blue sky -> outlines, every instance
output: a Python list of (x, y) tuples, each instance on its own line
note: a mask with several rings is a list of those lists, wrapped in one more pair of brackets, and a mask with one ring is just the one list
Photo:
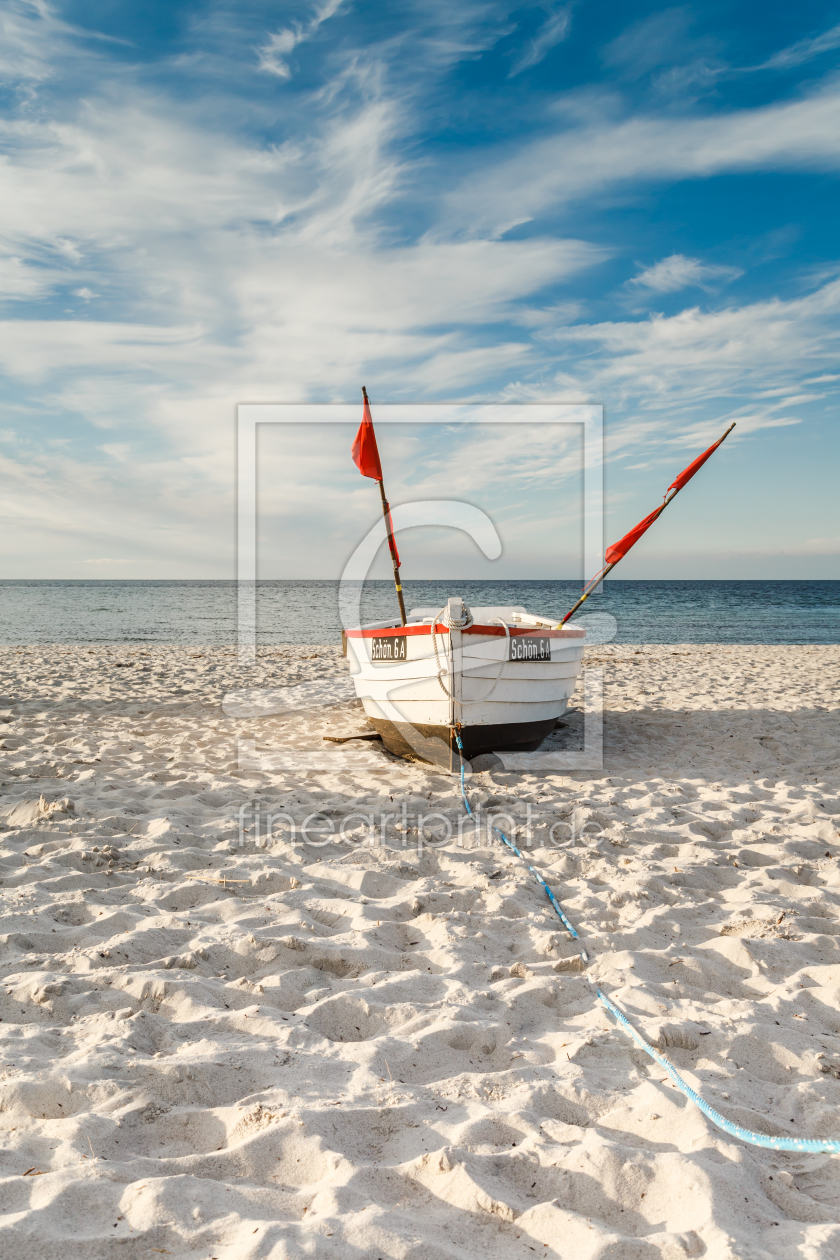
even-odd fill
[[(366, 382), (373, 400), (593, 401), (605, 405), (608, 439), (608, 538), (617, 537), (654, 506), (676, 472), (735, 419), (739, 427), (722, 451), (615, 575), (629, 577), (840, 577), (840, 525), (837, 508), (840, 263), (836, 224), (840, 131), (840, 5), (803, 4), (444, 3), (46, 4), (8, 0), (0, 6), (0, 336), (3, 577), (231, 577), (234, 571), (235, 404), (242, 401), (352, 401)], [(318, 455), (318, 440), (265, 443), (263, 573), (272, 576), (334, 576), (376, 512), (351, 464)], [(577, 478), (559, 459), (556, 482), (520, 486), (518, 530), (498, 565), (498, 576), (577, 576)], [(408, 445), (381, 434), (391, 499), (410, 498), (416, 471)], [(441, 551), (417, 538), (403, 548), (406, 576), (435, 577)], [(469, 495), (491, 512), (499, 481), (479, 460)], [(452, 576), (477, 573), (468, 550), (449, 556)], [(525, 517), (546, 544), (530, 548)], [(447, 494), (447, 460), (441, 455), (440, 494)]]

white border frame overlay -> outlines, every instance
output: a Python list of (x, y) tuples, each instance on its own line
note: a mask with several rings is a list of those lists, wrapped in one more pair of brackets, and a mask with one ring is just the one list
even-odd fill
[[(583, 579), (602, 568), (604, 549), (604, 435), (603, 408), (600, 404), (566, 403), (376, 403), (376, 424), (482, 425), (487, 424), (575, 424), (583, 428)], [(257, 426), (275, 424), (360, 424), (362, 408), (360, 402), (351, 404), (293, 403), (286, 404), (246, 403), (237, 407), (237, 506), (238, 660), (245, 666), (256, 662), (257, 487)], [(603, 769), (603, 670), (584, 669), (584, 749), (578, 752), (497, 753), (505, 769), (522, 773)], [(322, 762), (329, 756), (331, 766), (369, 765), (372, 755), (338, 752), (255, 754), (254, 739), (242, 741), (243, 766), (276, 774), (281, 768), (295, 771), (327, 769)], [(257, 716), (292, 708), (280, 698), (280, 693), (238, 692), (225, 697), (224, 709), (232, 716)], [(394, 509), (395, 525), (399, 529), (398, 513)], [(384, 524), (380, 523), (383, 542), (385, 538)], [(336, 703), (326, 698), (321, 703)]]

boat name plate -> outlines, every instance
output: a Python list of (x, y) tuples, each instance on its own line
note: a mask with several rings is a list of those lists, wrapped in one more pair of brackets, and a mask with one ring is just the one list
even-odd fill
[(407, 636), (402, 636), (373, 637), (371, 641), (371, 662), (390, 662), (407, 661)]
[(520, 662), (551, 661), (551, 638), (527, 634), (512, 636), (509, 641), (509, 660)]

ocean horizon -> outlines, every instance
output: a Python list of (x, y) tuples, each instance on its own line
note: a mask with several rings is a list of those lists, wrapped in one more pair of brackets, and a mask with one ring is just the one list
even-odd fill
[[(236, 643), (238, 583), (232, 580), (118, 579), (7, 579), (0, 581), (0, 643), (7, 646), (48, 643), (77, 643), (220, 645)], [(580, 613), (606, 613), (615, 619), (615, 643), (832, 644), (840, 643), (840, 580), (608, 580)], [(340, 642), (339, 581), (314, 579), (257, 581), (257, 639), (261, 646)], [(559, 618), (574, 604), (583, 586), (579, 580), (506, 579), (494, 581), (445, 579), (404, 581), (406, 608), (444, 604), (451, 594), (461, 594), (469, 605), (521, 604), (531, 612)], [(361, 601), (362, 621), (377, 621), (397, 614), (396, 598), (391, 580), (372, 580), (364, 583)]]

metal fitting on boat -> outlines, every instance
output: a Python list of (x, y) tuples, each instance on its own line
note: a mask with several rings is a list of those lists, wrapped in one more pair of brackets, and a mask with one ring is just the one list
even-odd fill
[(465, 629), (472, 625), (474, 620), (472, 613), (468, 605), (459, 597), (451, 597), (442, 613), (444, 624), (451, 629)]

